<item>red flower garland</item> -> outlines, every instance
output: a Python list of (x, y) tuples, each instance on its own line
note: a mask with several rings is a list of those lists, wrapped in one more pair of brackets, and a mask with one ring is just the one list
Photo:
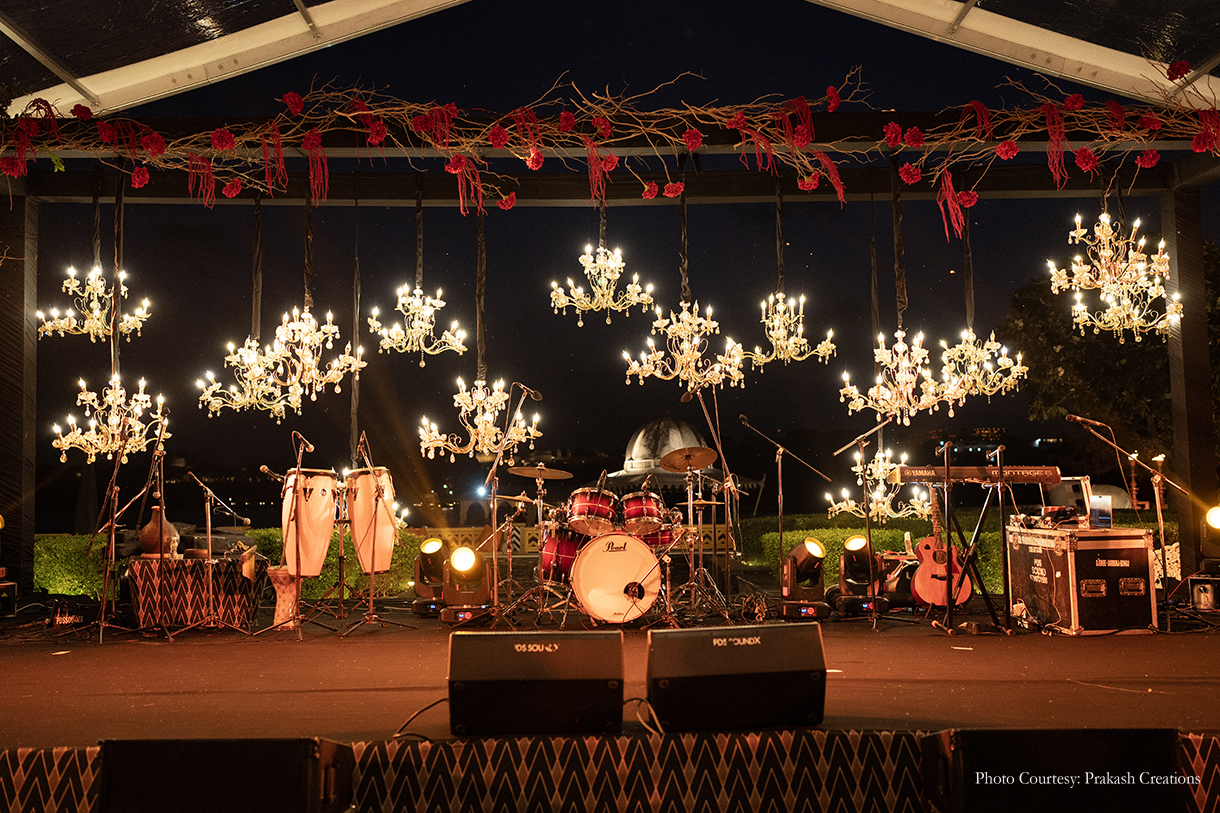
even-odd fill
[(1192, 140), (1192, 150), (1197, 153), (1201, 153), (1216, 150), (1218, 134), (1220, 134), (1220, 114), (1214, 109), (1199, 109), (1197, 113), (1200, 125), (1200, 129)]
[(606, 117), (593, 117), (592, 123), (599, 136), (604, 139), (610, 137), (612, 131), (610, 122)]
[(820, 175), (814, 174), (807, 178), (799, 178), (797, 184), (800, 191), (811, 191), (818, 188), (820, 180)]
[(1155, 166), (1160, 161), (1160, 155), (1156, 149), (1147, 149), (1135, 158), (1135, 163), (1142, 168), (1149, 169)]
[(913, 126), (906, 131), (904, 138), (905, 145), (915, 148), (922, 146), (925, 142), (924, 136), (918, 127)]
[(602, 158), (603, 171), (607, 173), (612, 172), (617, 166), (620, 158), (615, 154), (611, 153)]
[(112, 144), (115, 140), (115, 129), (113, 125), (106, 121), (102, 120), (97, 120), (97, 132), (99, 140), (105, 144)]
[(978, 202), (979, 196), (975, 191), (960, 191), (957, 196), (957, 199), (962, 208), (971, 208)]
[(222, 189), (224, 196), (231, 199), (241, 193), (242, 185), (240, 178), (234, 178), (227, 182)]
[(645, 185), (641, 195), (642, 199), (655, 199), (658, 193), (658, 184), (655, 182), (650, 182)]
[(1176, 81), (1186, 76), (1191, 72), (1191, 68), (1188, 62), (1184, 60), (1179, 60), (1169, 65), (1167, 69), (1167, 78), (1171, 81)]
[(908, 162), (899, 168), (899, 174), (904, 183), (911, 185), (915, 184), (921, 180), (921, 170)]
[(303, 110), (303, 100), (300, 94), (293, 92), (287, 92), (282, 96), (282, 101), (294, 116), (300, 116)]
[(1089, 148), (1085, 147), (1080, 149), (1075, 152), (1074, 157), (1076, 165), (1082, 170), (1089, 173), (1093, 173), (1096, 169), (1099, 163), (1097, 156)]
[(147, 152), (150, 157), (155, 158), (159, 157), (164, 154), (167, 148), (164, 138), (158, 133), (151, 130), (146, 130), (140, 138), (140, 146)]
[(215, 181), (210, 160), (195, 153), (188, 153), (188, 191), (191, 197), (195, 197), (197, 187), (199, 197), (207, 209), (214, 205)]
[(327, 197), (329, 182), (329, 174), (326, 154), (322, 146), (320, 133), (317, 128), (313, 128), (303, 137), (302, 146), (306, 151), (308, 156), (311, 196), (315, 202), (324, 201)]
[(532, 149), (526, 163), (528, 168), (534, 171), (539, 170), (543, 164), (544, 158), (541, 152), (536, 149)]
[(684, 190), (684, 183), (680, 182), (671, 182), (666, 184), (663, 193), (665, 197), (671, 198), (675, 198), (680, 196)]
[[(790, 101), (784, 106), (782, 114), (775, 116), (780, 120), (784, 130), (786, 142), (797, 150), (803, 149), (813, 141), (814, 127), (810, 108), (805, 97), (801, 96)], [(794, 129), (788, 119), (789, 112), (797, 117), (797, 124)]]
[(512, 209), (516, 202), (516, 192), (512, 192), (506, 197), (498, 201), (497, 202), (497, 206), (502, 210), (507, 211)]
[(1063, 105), (1064, 109), (1070, 111), (1080, 111), (1084, 106), (1085, 100), (1082, 94), (1074, 93), (1065, 98)]
[(149, 169), (145, 166), (139, 166), (134, 168), (131, 174), (131, 187), (138, 189), (142, 188), (148, 184), (150, 180)]
[(1157, 131), (1161, 129), (1162, 124), (1158, 116), (1154, 113), (1149, 112), (1140, 116), (1138, 123), (1141, 128), (1151, 131)]

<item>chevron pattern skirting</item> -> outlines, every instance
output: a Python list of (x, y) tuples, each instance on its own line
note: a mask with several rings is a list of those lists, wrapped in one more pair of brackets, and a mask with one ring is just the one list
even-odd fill
[(697, 733), (656, 736), (499, 738), (425, 742), (368, 742), (355, 744), (354, 802), (358, 811), (436, 811), (444, 810), (585, 811), (741, 811), (920, 811), (920, 732), (832, 731), (799, 729), (756, 732)]
[(0, 808), (11, 813), (70, 813), (91, 813), (98, 808), (101, 769), (100, 746), (84, 748), (65, 748), (41, 749), (23, 748), (0, 750)]
[(1188, 797), (1187, 809), (1194, 813), (1220, 813), (1220, 734), (1201, 734), (1179, 733), (1179, 772), (1182, 776), (1198, 778), (1200, 784), (1192, 786), (1183, 785), (1181, 796)]

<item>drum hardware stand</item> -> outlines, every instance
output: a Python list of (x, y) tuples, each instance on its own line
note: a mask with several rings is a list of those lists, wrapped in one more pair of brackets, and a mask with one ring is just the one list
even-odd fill
[[(658, 618), (653, 622), (644, 627), (649, 628), (661, 624), (671, 628), (680, 628), (681, 624), (674, 614), (671, 599), (671, 561), (670, 552), (682, 539), (688, 532), (685, 528), (664, 549), (658, 557), (658, 566), (664, 567), (664, 604)], [(645, 581), (652, 569), (640, 580)]]
[[(303, 623), (311, 623), (333, 632), (337, 630), (312, 618), (312, 614), (303, 617), (300, 611), (302, 586), (301, 531), (301, 526), (299, 505), (303, 479), (302, 474), (303, 453), (307, 450), (312, 451), (313, 447), (300, 433), (294, 430), (292, 434), (296, 455), (291, 501), (289, 525), (294, 529), (293, 540), (295, 551), (295, 573), (292, 574), (294, 586), (294, 598), (291, 616), (283, 621), (252, 633), (256, 636), (294, 623), (298, 641), (303, 641), (302, 627)], [(282, 561), (286, 563), (286, 549), (281, 556)], [(300, 444), (295, 443), (299, 438)]]
[[(704, 400), (701, 389), (695, 391), (721, 460), (725, 477), (724, 488), (736, 500), (739, 496), (734, 476), (730, 471), (718, 431), (719, 421), (718, 402), (715, 389), (712, 388), (713, 404), (717, 417), (714, 423)], [(725, 581), (725, 591), (723, 599), (726, 609), (731, 602), (732, 596), (732, 585), (730, 547), (736, 548), (736, 541), (733, 536), (733, 531), (728, 508), (730, 499), (726, 493), (725, 501), (726, 509)], [(700, 538), (700, 548), (702, 552), (702, 538)], [(713, 542), (714, 552), (716, 542), (715, 537)], [(782, 544), (782, 530), (780, 538)]]
[[(356, 629), (366, 624), (379, 623), (383, 626), (392, 625), (407, 629), (417, 629), (419, 628), (405, 623), (382, 618), (375, 612), (374, 604), (376, 565), (376, 543), (377, 525), (376, 518), (379, 511), (388, 509), (385, 499), (385, 490), (378, 478), (374, 475), (375, 492), (373, 510), (370, 520), (372, 524), (372, 553), (370, 561), (368, 604), (364, 615), (338, 634), (340, 638), (344, 638)], [(371, 461), (366, 438), (362, 432), (357, 451), (357, 455), (362, 454), (366, 467), (370, 470), (374, 468)], [(397, 519), (391, 509), (392, 527), (397, 528)], [(356, 529), (350, 527), (350, 516), (349, 525), (354, 542), (356, 538)]]
[[(314, 604), (311, 614), (318, 613), (324, 613), (338, 620), (346, 619), (352, 611), (345, 609), (344, 596), (354, 594), (355, 590), (346, 580), (345, 573), (345, 545), (344, 526), (350, 531), (350, 518), (344, 516), (339, 522), (340, 527), (338, 561), (339, 574), (338, 581), (327, 590)], [(336, 599), (338, 603), (338, 611), (334, 610), (330, 603), (330, 596), (337, 592)], [(346, 505), (345, 500), (339, 499), (337, 504)], [(339, 494), (341, 498), (345, 489), (340, 488)]]
[(688, 561), (690, 565), (690, 576), (687, 583), (678, 588), (677, 593), (689, 592), (689, 609), (692, 616), (702, 602), (712, 611), (731, 621), (725, 599), (715, 584), (709, 572), (704, 566), (702, 504), (699, 508), (697, 524), (695, 520), (694, 479), (704, 477), (697, 471), (688, 471), (688, 521), (690, 526), (697, 527), (694, 544), (698, 546), (697, 554), (694, 547), (688, 548)]
[(205, 496), (207, 555), (204, 565), (206, 570), (205, 579), (207, 586), (207, 603), (204, 618), (180, 629), (180, 633), (199, 627), (215, 628), (226, 627), (246, 635), (251, 635), (249, 629), (243, 629), (231, 623), (222, 620), (215, 602), (213, 545), (212, 534), (212, 516), (214, 505), (218, 504), (228, 512), (235, 520), (240, 519), (236, 512), (195, 476), (193, 472), (188, 472), (189, 476), (203, 489)]

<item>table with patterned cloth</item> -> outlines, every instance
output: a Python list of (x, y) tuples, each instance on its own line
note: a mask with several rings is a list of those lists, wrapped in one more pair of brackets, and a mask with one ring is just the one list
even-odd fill
[[(208, 612), (208, 585), (209, 563), (200, 559), (163, 559), (150, 557), (134, 559), (129, 566), (128, 576), (132, 603), (138, 625), (144, 627), (162, 624), (173, 626), (186, 626), (205, 620)], [(266, 583), (266, 562), (260, 559), (257, 563), (254, 581), (244, 577), (238, 560), (224, 558), (212, 562), (213, 601), (218, 621), (244, 628), (248, 626), (257, 607), (257, 588)]]

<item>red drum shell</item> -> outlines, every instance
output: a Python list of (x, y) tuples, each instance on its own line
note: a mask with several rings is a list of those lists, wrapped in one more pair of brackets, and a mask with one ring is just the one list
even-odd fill
[(569, 526), (579, 533), (592, 536), (613, 532), (618, 516), (618, 498), (611, 492), (594, 488), (584, 488), (573, 491), (568, 506)]
[(665, 506), (661, 496), (651, 492), (634, 492), (624, 496), (621, 501), (621, 512), (623, 519), (623, 529), (634, 536), (645, 536), (659, 530), (663, 523), (662, 519), (665, 513)]
[(565, 527), (545, 528), (540, 548), (538, 572), (539, 578), (545, 581), (568, 583), (572, 564), (580, 549), (589, 541), (589, 537)]

